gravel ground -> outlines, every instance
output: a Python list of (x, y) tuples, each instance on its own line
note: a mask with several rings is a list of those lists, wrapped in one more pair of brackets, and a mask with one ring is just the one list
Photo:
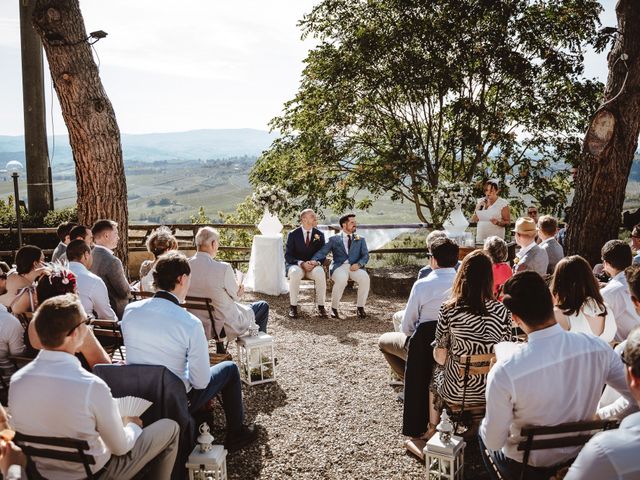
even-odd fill
[[(256, 421), (260, 428), (260, 441), (227, 457), (229, 479), (424, 479), (424, 464), (405, 453), (401, 431), (402, 406), (397, 400), (398, 390), (388, 386), (388, 368), (376, 345), (379, 335), (391, 329), (391, 314), (404, 307), (406, 299), (370, 295), (367, 306), (368, 319), (358, 319), (355, 315), (355, 292), (347, 289), (341, 305), (342, 320), (316, 318), (312, 313), (313, 286), (303, 282), (299, 307), (301, 317), (294, 320), (287, 317), (289, 301), (288, 295), (277, 297), (247, 294), (244, 301), (267, 300), (271, 308), (268, 331), (276, 337), (277, 382), (243, 388), (247, 421)], [(485, 479), (475, 442), (469, 442), (466, 457), (466, 478)], [(218, 440), (223, 436), (224, 414), (219, 407), (215, 413), (216, 423), (213, 433)], [(231, 351), (237, 360), (235, 348)]]

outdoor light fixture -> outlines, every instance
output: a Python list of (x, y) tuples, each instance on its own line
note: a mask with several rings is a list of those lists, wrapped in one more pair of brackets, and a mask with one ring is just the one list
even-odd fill
[(18, 236), (18, 248), (22, 247), (22, 229), (20, 208), (20, 204), (18, 182), (19, 175), (23, 168), (22, 164), (17, 161), (11, 161), (7, 163), (6, 168), (11, 175), (13, 179), (14, 187), (14, 198), (16, 213), (16, 217)]
[(91, 46), (101, 39), (106, 37), (108, 34), (102, 30), (98, 30), (90, 33), (89, 36), (78, 41), (74, 42), (67, 42), (61, 34), (57, 32), (48, 32), (44, 34), (45, 40), (52, 46), (74, 46), (84, 42), (88, 42)]

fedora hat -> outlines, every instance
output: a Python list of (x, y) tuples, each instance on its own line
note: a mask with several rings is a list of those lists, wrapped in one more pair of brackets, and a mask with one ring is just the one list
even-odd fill
[(516, 222), (515, 228), (515, 232), (520, 234), (527, 235), (534, 235), (537, 233), (537, 229), (535, 221), (529, 217), (520, 217)]

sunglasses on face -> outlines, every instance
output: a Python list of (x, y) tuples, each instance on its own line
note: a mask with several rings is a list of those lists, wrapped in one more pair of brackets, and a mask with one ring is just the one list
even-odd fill
[(71, 328), (67, 334), (67, 336), (68, 336), (72, 334), (74, 330), (76, 330), (80, 325), (84, 324), (88, 326), (89, 326), (92, 324), (93, 320), (93, 318), (89, 317), (75, 325), (72, 329)]

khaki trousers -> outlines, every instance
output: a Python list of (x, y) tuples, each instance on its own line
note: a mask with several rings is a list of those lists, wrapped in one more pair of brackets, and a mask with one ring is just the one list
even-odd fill
[(394, 332), (400, 332), (401, 330), (401, 326), (404, 316), (405, 310), (402, 310), (395, 313), (392, 318), (393, 328), (394, 326)]
[(121, 480), (131, 479), (147, 465), (150, 465), (145, 477), (156, 480), (169, 480), (176, 460), (180, 427), (175, 421), (168, 419), (161, 419), (144, 428), (131, 450), (125, 454), (120, 456), (112, 455), (99, 479), (104, 480), (114, 479)]
[(398, 332), (389, 332), (383, 334), (379, 339), (378, 345), (380, 350), (383, 354), (389, 365), (400, 379), (404, 379), (404, 375), (408, 349), (406, 348), (407, 342), (407, 337), (404, 333)]
[(313, 280), (315, 283), (315, 290), (316, 296), (315, 301), (318, 306), (324, 306), (326, 297), (326, 279), (325, 272), (322, 266), (317, 266), (309, 272), (307, 272), (299, 266), (291, 266), (288, 271), (290, 301), (290, 305), (297, 307), (300, 284), (303, 278)]
[(361, 268), (355, 271), (350, 271), (350, 264), (344, 264), (335, 269), (331, 277), (334, 283), (332, 290), (332, 308), (338, 309), (341, 298), (349, 280), (353, 280), (358, 284), (357, 297), (357, 307), (364, 307), (368, 296), (370, 285), (370, 279), (368, 274), (365, 270)]

